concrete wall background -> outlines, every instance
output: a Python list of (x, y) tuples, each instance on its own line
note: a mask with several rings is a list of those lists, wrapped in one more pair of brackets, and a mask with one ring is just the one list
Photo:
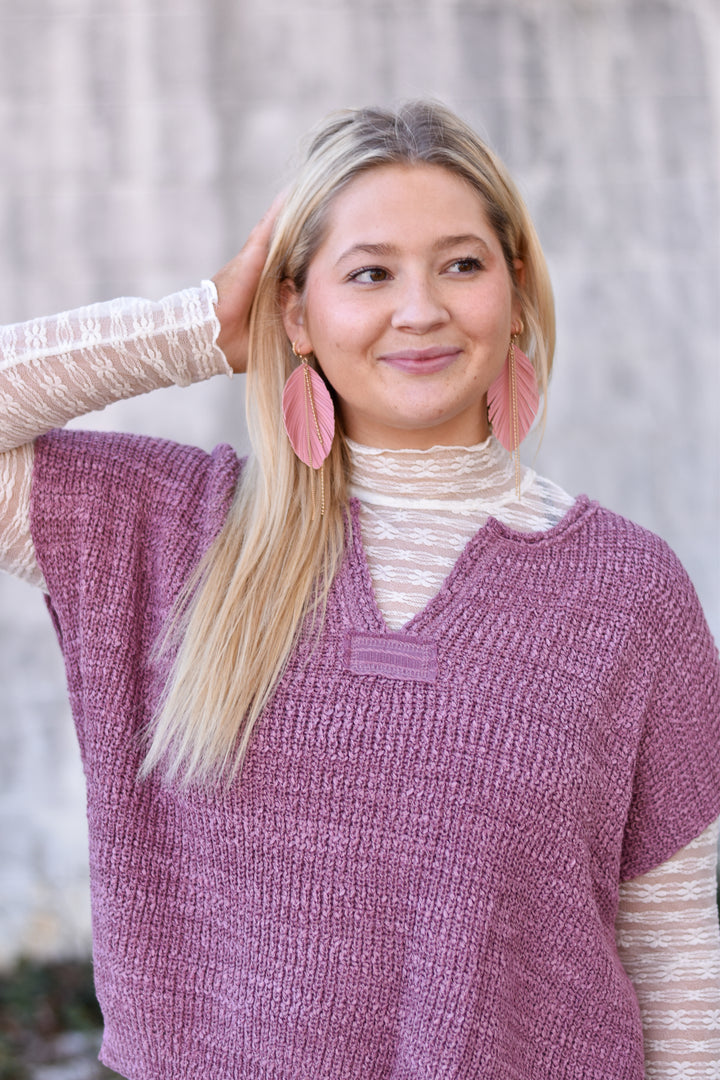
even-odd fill
[[(0, 321), (9, 322), (122, 294), (158, 296), (211, 274), (233, 253), (282, 180), (299, 135), (331, 108), (432, 94), (459, 110), (498, 149), (521, 184), (549, 257), (558, 303), (559, 341), (546, 436), (537, 466), (572, 492), (584, 491), (662, 534), (679, 553), (697, 586), (716, 636), (720, 636), (720, 421), (718, 197), (720, 154), (720, 10), (714, 0), (369, 0), (361, 6), (347, 0), (40, 0), (0, 0)], [(85, 951), (89, 942), (82, 777), (65, 695), (61, 661), (40, 595), (5, 577), (0, 582), (0, 965), (22, 952), (45, 956)], [(242, 378), (117, 405), (83, 423), (160, 434), (208, 446), (225, 439), (244, 445)]]

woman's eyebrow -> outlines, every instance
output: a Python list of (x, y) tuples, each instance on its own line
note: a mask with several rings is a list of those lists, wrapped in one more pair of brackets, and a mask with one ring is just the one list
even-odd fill
[(487, 253), (491, 252), (489, 246), (485, 240), (475, 234), (464, 234), (454, 235), (441, 238), (433, 245), (434, 250), (442, 250), (464, 244), (472, 243), (482, 247)]
[(347, 258), (359, 254), (366, 254), (380, 256), (389, 256), (397, 253), (398, 249), (393, 245), (386, 243), (356, 243), (342, 253), (336, 262), (336, 266)]
[[(361, 254), (376, 256), (390, 256), (398, 254), (399, 250), (396, 246), (388, 243), (368, 243), (362, 242), (353, 245), (342, 253), (336, 262), (336, 266), (349, 257)], [(432, 246), (434, 251), (441, 251), (462, 244), (473, 243), (483, 248), (486, 252), (490, 252), (488, 244), (480, 237), (475, 234), (468, 233), (448, 236), (439, 238)]]

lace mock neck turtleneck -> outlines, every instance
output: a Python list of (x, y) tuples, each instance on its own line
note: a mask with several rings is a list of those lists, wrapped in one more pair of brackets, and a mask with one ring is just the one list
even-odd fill
[(511, 456), (493, 436), (476, 446), (439, 446), (426, 450), (392, 450), (373, 448), (349, 441), (353, 470), (350, 494), (359, 500), (361, 528), (377, 603), (390, 629), (399, 629), (433, 598), (469, 540), (492, 516), (514, 530), (525, 532), (544, 531), (556, 525), (572, 506), (575, 500), (556, 485), (527, 468), (521, 468), (520, 500), (515, 489), (515, 469)]

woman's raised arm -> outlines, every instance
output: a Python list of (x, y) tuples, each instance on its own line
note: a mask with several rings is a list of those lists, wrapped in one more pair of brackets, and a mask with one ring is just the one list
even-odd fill
[(34, 439), (52, 428), (62, 426), (74, 417), (102, 408), (118, 400), (172, 384), (186, 385), (230, 369), (216, 341), (220, 327), (213, 308), (217, 293), (211, 281), (198, 288), (185, 290), (156, 303), (135, 298), (123, 298), (0, 328), (0, 568), (42, 586), (30, 536), (29, 505)]
[(34, 438), (87, 412), (103, 408), (112, 402), (170, 385), (188, 385), (216, 374), (246, 369), (249, 315), (279, 203), (278, 199), (251, 234), (242, 251), (216, 275), (215, 279), (155, 302), (134, 298), (123, 298), (0, 328), (0, 568), (42, 586), (42, 577), (35, 561), (29, 525), (29, 504)]

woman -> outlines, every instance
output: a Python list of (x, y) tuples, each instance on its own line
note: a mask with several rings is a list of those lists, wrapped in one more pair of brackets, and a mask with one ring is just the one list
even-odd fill
[[(4, 565), (44, 586), (63, 649), (88, 786), (96, 984), (107, 1025), (101, 1058), (131, 1080), (186, 1077), (426, 1077), (618, 1078), (717, 1074), (718, 938), (713, 877), (720, 795), (718, 658), (691, 586), (672, 554), (656, 537), (520, 467), (516, 451), (549, 375), (555, 336), (546, 266), (528, 214), (502, 166), (464, 123), (442, 108), (418, 102), (395, 114), (369, 109), (332, 116), (316, 133), (305, 164), (276, 217), (260, 225), (242, 254), (210, 283), (155, 304), (121, 301), (6, 330)], [(144, 438), (43, 431), (115, 396), (245, 367), (253, 456), (242, 469), (227, 446), (212, 454)]]

